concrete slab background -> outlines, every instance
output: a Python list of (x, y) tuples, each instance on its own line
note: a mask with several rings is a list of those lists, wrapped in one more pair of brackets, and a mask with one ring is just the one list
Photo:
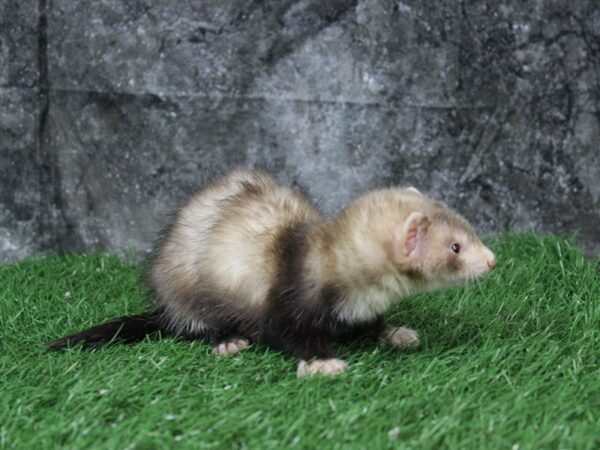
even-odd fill
[(392, 184), (411, 184), (458, 209), (483, 232), (530, 229), (567, 234), (577, 231), (588, 255), (600, 253), (600, 10), (594, 0), (576, 2), (446, 1), (216, 1), (108, 0), (97, 2), (0, 0), (0, 260), (11, 261), (37, 252), (98, 250), (147, 252), (167, 213), (196, 187), (238, 165), (270, 169), (280, 181), (302, 188), (331, 215), (360, 192)]

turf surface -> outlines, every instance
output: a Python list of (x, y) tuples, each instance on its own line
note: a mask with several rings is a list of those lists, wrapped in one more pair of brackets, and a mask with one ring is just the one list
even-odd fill
[(94, 255), (42, 258), (0, 267), (0, 446), (8, 448), (141, 448), (405, 448), (600, 449), (600, 288), (597, 261), (586, 261), (569, 242), (559, 238), (528, 235), (508, 235), (490, 242), (498, 257), (497, 269), (476, 284), (431, 295), (409, 297), (389, 314), (389, 322), (419, 329), (423, 346), (412, 353), (364, 344), (341, 346), (339, 355), (350, 363), (349, 370), (335, 378), (296, 379), (293, 361), (275, 352), (258, 347), (232, 357), (214, 357), (206, 344), (165, 339), (85, 351), (48, 352), (41, 342), (115, 316), (143, 310), (144, 294), (137, 283), (138, 271), (134, 266), (112, 256)]

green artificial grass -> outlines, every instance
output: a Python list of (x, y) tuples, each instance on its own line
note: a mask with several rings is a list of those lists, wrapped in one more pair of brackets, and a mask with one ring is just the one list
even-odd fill
[(579, 250), (563, 238), (528, 235), (506, 235), (489, 242), (499, 260), (496, 269), (480, 281), (461, 288), (407, 298), (388, 315), (389, 322), (419, 329), (423, 344), (417, 351), (405, 352), (364, 343), (340, 346), (340, 356), (349, 362), (349, 369), (338, 377), (297, 379), (293, 360), (259, 346), (231, 357), (215, 357), (207, 344), (165, 338), (93, 350), (46, 351), (42, 342), (116, 316), (143, 310), (145, 292), (138, 284), (139, 271), (134, 265), (107, 255), (53, 256), (0, 267), (0, 446), (8, 448), (46, 449), (55, 448), (154, 449), (163, 448), (318, 448), (596, 449), (600, 447), (600, 288), (597, 261), (584, 260)]

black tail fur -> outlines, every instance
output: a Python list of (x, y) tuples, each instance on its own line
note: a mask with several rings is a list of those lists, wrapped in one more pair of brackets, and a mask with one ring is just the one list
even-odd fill
[(80, 343), (87, 348), (99, 345), (120, 342), (129, 343), (139, 341), (143, 339), (148, 335), (163, 329), (161, 318), (162, 314), (162, 310), (155, 310), (140, 314), (120, 317), (72, 334), (50, 341), (46, 343), (47, 347), (53, 349), (58, 349), (75, 345)]

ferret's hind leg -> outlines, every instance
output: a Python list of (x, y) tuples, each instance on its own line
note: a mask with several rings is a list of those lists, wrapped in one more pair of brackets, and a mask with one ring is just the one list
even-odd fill
[(217, 355), (227, 355), (234, 354), (246, 349), (250, 346), (250, 342), (246, 339), (237, 337), (232, 337), (221, 341), (213, 347), (213, 353)]

